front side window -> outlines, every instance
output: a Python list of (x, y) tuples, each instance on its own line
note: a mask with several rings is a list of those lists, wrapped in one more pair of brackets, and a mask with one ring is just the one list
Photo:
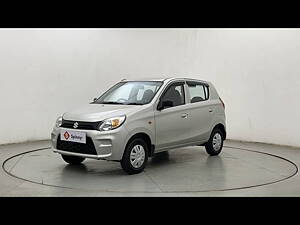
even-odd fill
[(121, 82), (117, 84), (110, 89), (94, 102), (94, 103), (103, 104), (115, 104), (136, 105), (141, 105), (149, 103), (153, 98), (162, 84), (162, 82), (154, 81), (129, 81), (127, 82)]
[(183, 84), (179, 84), (181, 83), (177, 84), (173, 84), (170, 86), (168, 88), (161, 98), (161, 102), (171, 102), (170, 107), (173, 107), (185, 104), (185, 100), (184, 89)]
[(200, 83), (192, 82), (187, 82), (188, 87), (190, 96), (190, 102), (192, 103), (204, 101), (208, 99), (208, 87)]

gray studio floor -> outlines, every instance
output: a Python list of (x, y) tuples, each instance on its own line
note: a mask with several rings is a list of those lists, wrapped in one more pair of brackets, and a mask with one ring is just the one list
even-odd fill
[(147, 167), (143, 173), (129, 176), (121, 168), (119, 163), (103, 161), (87, 160), (81, 166), (70, 166), (63, 162), (58, 154), (53, 153), (49, 148), (49, 141), (42, 141), (19, 144), (0, 145), (0, 162), (2, 166), (0, 173), (0, 196), (300, 196), (300, 177), (298, 173), (298, 167), (300, 163), (300, 149), (282, 146), (241, 142), (227, 140), (224, 145), (223, 152), (218, 156), (209, 158), (203, 147), (190, 147), (173, 150), (167, 153), (162, 153), (149, 160)]

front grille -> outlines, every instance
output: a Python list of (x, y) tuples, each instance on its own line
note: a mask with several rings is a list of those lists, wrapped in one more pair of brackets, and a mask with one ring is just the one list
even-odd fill
[(65, 141), (61, 140), (59, 134), (57, 141), (57, 149), (60, 150), (77, 153), (86, 154), (97, 155), (97, 153), (95, 147), (91, 138), (90, 137), (86, 137), (86, 144), (73, 142)]
[(99, 124), (100, 126), (101, 121), (99, 122), (87, 122), (77, 121), (63, 120), (62, 123), (61, 127), (66, 128), (70, 128), (75, 129), (74, 126), (74, 123), (78, 122), (78, 127), (76, 129), (91, 130), (98, 130)]

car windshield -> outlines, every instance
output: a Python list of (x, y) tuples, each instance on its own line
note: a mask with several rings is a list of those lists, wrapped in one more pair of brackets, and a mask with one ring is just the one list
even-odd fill
[(113, 104), (136, 105), (143, 105), (149, 103), (153, 98), (161, 86), (163, 82), (155, 81), (130, 81), (126, 82), (121, 82), (117, 84), (111, 88), (101, 96), (94, 102), (92, 103), (101, 104)]

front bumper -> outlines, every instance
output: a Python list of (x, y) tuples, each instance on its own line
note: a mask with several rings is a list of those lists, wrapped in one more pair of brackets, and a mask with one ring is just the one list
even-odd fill
[(112, 154), (112, 153), (101, 155), (97, 155), (85, 154), (72, 152), (60, 150), (53, 148), (53, 152), (65, 155), (79, 156), (80, 157), (86, 158), (99, 159), (97, 160), (101, 159), (105, 159), (109, 158)]
[[(51, 136), (51, 140), (52, 148), (53, 152), (61, 154), (68, 155), (78, 156), (86, 158), (98, 159), (117, 160), (121, 160), (125, 149), (126, 141), (128, 133), (125, 127), (123, 126), (114, 130), (108, 131), (86, 130), (66, 128), (60, 128), (54, 127)], [(91, 138), (95, 148), (97, 154), (89, 154), (79, 153), (61, 149), (57, 149), (57, 141), (60, 135), (61, 129), (68, 130), (72, 130), (76, 131), (85, 132), (87, 137)]]

